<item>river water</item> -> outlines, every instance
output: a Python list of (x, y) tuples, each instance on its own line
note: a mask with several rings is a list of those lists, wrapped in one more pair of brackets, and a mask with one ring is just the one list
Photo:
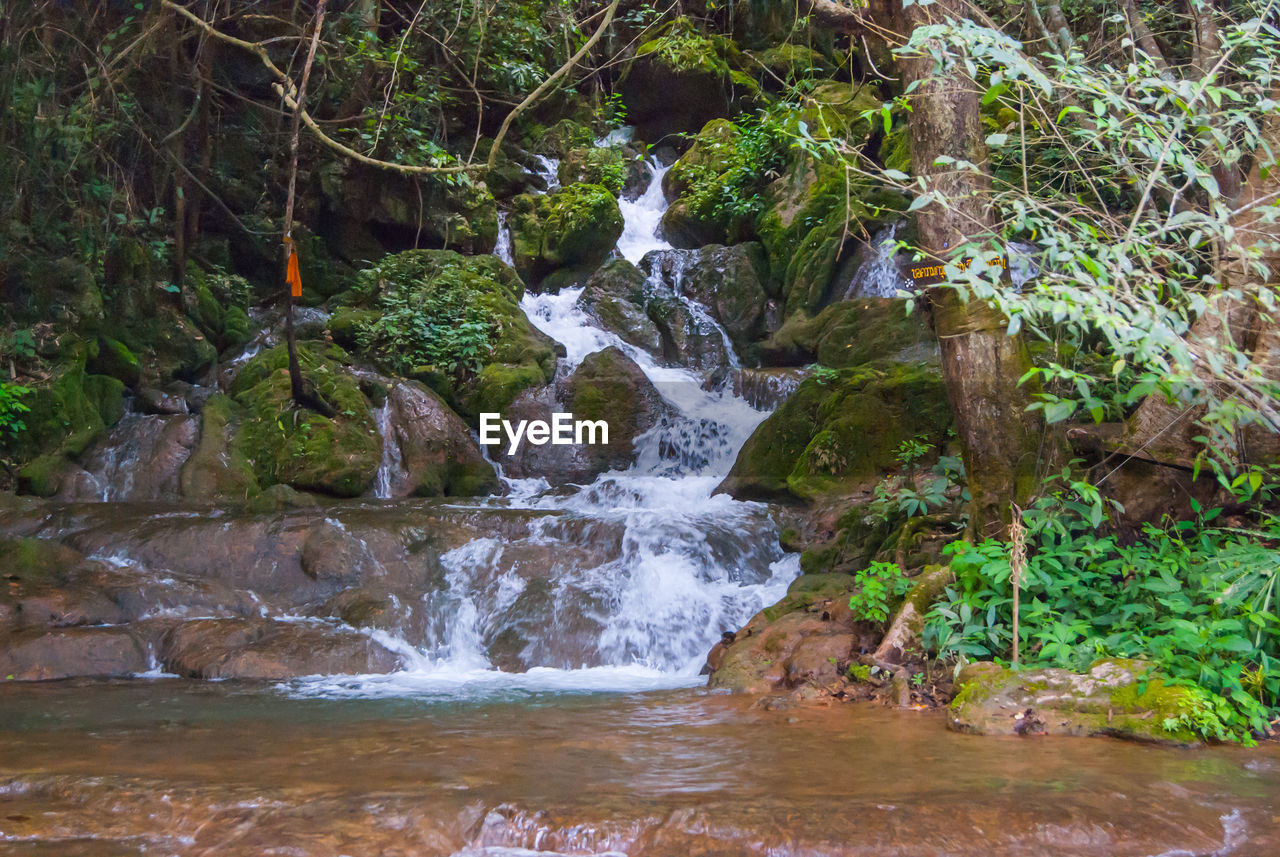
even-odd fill
[(127, 684), (9, 687), (0, 702), (0, 855), (291, 855), (295, 857), (571, 854), (686, 855), (785, 855), (1142, 857), (1146, 855), (1273, 855), (1279, 853), (1280, 750), (1164, 750), (1106, 739), (977, 738), (947, 732), (939, 715), (856, 706), (780, 711), (755, 710), (749, 699), (692, 690), (624, 694), (572, 694), (499, 689), (465, 698), (334, 699), (259, 687), (157, 680)]
[[(630, 355), (670, 407), (670, 416), (636, 442), (636, 464), (585, 484), (554, 488), (542, 479), (507, 479), (504, 496), (462, 501), (357, 501), (310, 511), (246, 519), (234, 512), (87, 503), (64, 507), (28, 532), (63, 539), (125, 574), (219, 576), (233, 540), (260, 539), (235, 586), (277, 621), (318, 621), (252, 567), (284, 563), (271, 546), (297, 528), (324, 528), (361, 546), (352, 556), (391, 586), (401, 620), (368, 633), (401, 655), (406, 668), (388, 676), (311, 676), (284, 683), (194, 683), (162, 675), (117, 683), (71, 682), (0, 686), (0, 855), (492, 855), (562, 854), (695, 855), (1259, 855), (1280, 855), (1280, 750), (1168, 750), (1109, 741), (974, 738), (946, 732), (941, 715), (853, 706), (765, 710), (742, 698), (706, 691), (700, 669), (713, 642), (780, 597), (799, 570), (797, 557), (783, 553), (769, 507), (712, 494), (764, 412), (736, 394), (731, 374), (667, 364), (596, 326), (579, 304), (582, 288), (523, 299), (530, 321), (564, 346), (561, 378), (597, 349), (613, 346)], [(677, 273), (685, 260), (659, 237), (662, 168), (654, 163), (648, 189), (622, 206), (626, 224), (618, 252), (634, 264), (663, 253)], [(103, 453), (93, 478), (114, 483), (151, 448), (131, 437)], [(399, 463), (392, 449), (384, 460), (376, 493), (386, 496)], [(683, 297), (698, 325), (715, 325), (709, 314)], [(428, 535), (439, 555), (420, 553)]]

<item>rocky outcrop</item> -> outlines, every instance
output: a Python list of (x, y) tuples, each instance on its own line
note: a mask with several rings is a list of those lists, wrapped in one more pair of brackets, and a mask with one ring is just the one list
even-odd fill
[(746, 354), (755, 342), (764, 335), (770, 312), (770, 283), (768, 279), (768, 264), (760, 244), (748, 243), (729, 247), (714, 245), (688, 251), (653, 252), (642, 259), (642, 268), (651, 279), (662, 283), (674, 293), (690, 298), (705, 308), (724, 329), (739, 354)]
[(106, 678), (111, 677), (125, 677), (147, 671), (150, 667), (146, 644), (136, 632), (122, 627), (71, 627), (54, 630), (28, 629), (0, 635), (0, 680), (35, 681), (82, 677)]
[(656, 425), (672, 411), (640, 368), (618, 348), (610, 347), (587, 356), (574, 372), (554, 387), (525, 393), (514, 404), (505, 418), (550, 421), (553, 412), (570, 413), (575, 420), (605, 421), (608, 425), (608, 444), (534, 445), (525, 442), (514, 455), (506, 455), (505, 447), (494, 454), (507, 474), (518, 478), (543, 477), (553, 484), (588, 483), (599, 474), (614, 469), (627, 469), (635, 460), (634, 440)]
[(513, 198), (509, 220), (515, 268), (527, 285), (533, 289), (555, 291), (562, 286), (585, 280), (605, 259), (614, 247), (623, 230), (623, 220), (615, 196), (604, 186), (596, 184), (575, 184), (544, 195), (523, 195)]
[(940, 370), (932, 363), (877, 363), (843, 371), (811, 375), (755, 432), (742, 448), (734, 465), (719, 489), (740, 497), (794, 497), (810, 499), (823, 495), (849, 493), (894, 467), (897, 449), (903, 441), (922, 435), (937, 442), (942, 439), (951, 419)]
[(386, 394), (385, 415), (384, 457), (378, 477), (387, 481), (380, 487), (391, 498), (411, 496), (474, 496), (490, 494), (498, 488), (498, 480), (493, 467), (483, 456), (466, 423), (448, 407), (438, 395), (416, 382), (394, 382)]
[(1012, 671), (984, 661), (966, 666), (957, 679), (958, 691), (948, 710), (948, 724), (953, 730), (988, 735), (1104, 735), (1157, 743), (1190, 744), (1201, 740), (1191, 727), (1210, 702), (1197, 688), (1171, 684), (1147, 662), (1114, 658), (1097, 661), (1086, 674), (1051, 668)]

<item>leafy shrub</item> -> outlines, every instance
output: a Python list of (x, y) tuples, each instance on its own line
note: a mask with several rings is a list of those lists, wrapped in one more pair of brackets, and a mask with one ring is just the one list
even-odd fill
[(388, 258), (362, 275), (364, 288), (381, 287), (376, 300), (378, 315), (361, 323), (357, 331), (358, 343), (393, 370), (406, 373), (417, 367), (427, 366), (455, 375), (479, 372), (492, 350), (499, 334), (499, 325), (482, 305), (483, 290), (476, 274), (462, 267), (407, 269), (416, 265), (397, 256)]
[(27, 428), (21, 414), (29, 412), (29, 407), (21, 402), (21, 398), (31, 392), (29, 388), (13, 383), (0, 381), (0, 441)]
[(689, 188), (681, 195), (692, 213), (705, 219), (726, 222), (754, 219), (764, 208), (763, 188), (784, 165), (793, 138), (785, 127), (784, 116), (762, 111), (757, 115), (732, 124), (731, 139), (706, 143), (711, 155), (711, 163), (678, 163), (673, 169), (673, 178)]
[[(1211, 737), (1248, 739), (1250, 731), (1264, 731), (1280, 699), (1280, 647), (1275, 606), (1280, 565), (1280, 519), (1268, 518), (1260, 531), (1211, 526), (1218, 511), (1162, 528), (1146, 525), (1141, 541), (1125, 546), (1112, 535), (1100, 535), (1094, 523), (1100, 504), (1075, 497), (1069, 510), (1048, 502), (1027, 517), (1029, 558), (1021, 585), (1020, 621), (1024, 664), (1084, 670), (1101, 657), (1135, 657), (1150, 660), (1179, 683), (1202, 687), (1214, 714), (1186, 724)], [(959, 543), (947, 547), (956, 581), (926, 617), (925, 642), (941, 654), (1000, 660), (1011, 648), (1012, 593), (1009, 545), (990, 540), (978, 545)]]
[(855, 573), (854, 577), (858, 590), (850, 597), (849, 606), (857, 620), (862, 621), (886, 622), (892, 605), (903, 597), (910, 588), (910, 581), (904, 577), (901, 569), (893, 562), (872, 562), (870, 566)]

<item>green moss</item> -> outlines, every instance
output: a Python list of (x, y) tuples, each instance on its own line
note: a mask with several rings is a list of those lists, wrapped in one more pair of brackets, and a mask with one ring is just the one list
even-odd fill
[(833, 303), (811, 318), (803, 314), (792, 315), (760, 349), (768, 362), (781, 365), (794, 365), (815, 362), (829, 368), (847, 368), (882, 359), (893, 358), (903, 355), (918, 358), (933, 349), (935, 338), (919, 313), (908, 313), (909, 304), (906, 300), (890, 298), (864, 298)]
[(724, 486), (739, 496), (792, 496), (811, 499), (823, 494), (847, 492), (894, 466), (897, 447), (904, 440), (920, 434), (940, 438), (951, 420), (941, 376), (936, 365), (883, 363), (842, 371), (836, 379), (825, 384), (816, 378), (807, 378), (785, 403), (758, 428), (740, 452)]
[(124, 384), (116, 378), (88, 374), (82, 363), (66, 367), (49, 383), (33, 387), (23, 400), (30, 410), (23, 418), (27, 428), (10, 440), (10, 448), (18, 461), (29, 460), (41, 455), (74, 456), (79, 454), (121, 418), (124, 408)]
[(558, 177), (563, 187), (582, 183), (602, 186), (617, 198), (622, 192), (626, 178), (626, 167), (622, 151), (617, 148), (590, 145), (573, 149), (562, 160), (558, 169)]
[(528, 135), (533, 141), (530, 149), (538, 154), (565, 159), (573, 150), (591, 146), (595, 137), (587, 126), (570, 118), (564, 118), (549, 127)]
[(621, 235), (623, 223), (617, 201), (607, 188), (593, 184), (574, 184), (552, 193), (538, 196), (523, 195), (513, 198), (510, 220), (513, 254), (516, 270), (527, 284), (537, 286), (558, 269), (574, 269), (585, 277), (607, 257)]
[(488, 412), (502, 413), (522, 391), (548, 382), (547, 374), (537, 364), (512, 365), (492, 362), (484, 368), (474, 382), (468, 387), (463, 401), (464, 412), (471, 415)]
[(202, 409), (199, 441), (181, 470), (180, 481), (182, 494), (185, 498), (205, 500), (228, 499), (242, 500), (258, 493), (258, 482), (251, 462), (237, 436), (236, 430), (244, 415), (242, 410), (229, 395), (218, 394), (209, 398)]
[(137, 358), (124, 343), (107, 336), (100, 336), (97, 341), (97, 355), (90, 360), (88, 368), (94, 372), (117, 379), (129, 387), (136, 387), (141, 379), (141, 365)]
[(341, 360), (345, 353), (335, 346), (315, 346), (311, 343), (298, 343), (298, 357), (304, 373), (337, 414), (331, 419), (292, 405), (285, 347), (281, 345), (250, 360), (232, 386), (236, 401), (245, 408), (246, 417), (236, 436), (250, 462), (258, 482), (264, 486), (280, 483), (299, 489), (346, 497), (358, 496), (370, 488), (381, 458), (381, 442), (369, 405), (355, 379), (343, 370)]
[(0, 537), (0, 556), (4, 557), (4, 573), (7, 578), (26, 584), (46, 584), (59, 585), (66, 582), (70, 570), (84, 559), (76, 551), (58, 542), (47, 539), (20, 537)]

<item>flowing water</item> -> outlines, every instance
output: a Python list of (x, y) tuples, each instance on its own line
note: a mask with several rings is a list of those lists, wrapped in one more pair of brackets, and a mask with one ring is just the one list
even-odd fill
[(774, 711), (752, 709), (748, 699), (690, 690), (632, 694), (569, 694), (497, 688), (488, 697), (459, 700), (304, 698), (240, 686), (160, 680), (118, 685), (10, 687), (0, 699), (0, 855), (181, 855), (326, 857), (571, 855), (837, 857), (1169, 857), (1180, 855), (1263, 857), (1280, 853), (1276, 798), (1280, 791), (1280, 751), (1179, 751), (1099, 739), (991, 739), (947, 733), (938, 715), (889, 711), (862, 706)]
[[(634, 466), (554, 491), (541, 479), (507, 479), (504, 496), (463, 501), (358, 501), (267, 515), (130, 504), (68, 504), (41, 520), (16, 518), (21, 533), (60, 538), (128, 580), (181, 595), (186, 615), (259, 615), (306, 623), (323, 583), (298, 565), (299, 543), (321, 530), (340, 554), (337, 571), (381, 586), (389, 619), (368, 634), (401, 655), (405, 668), (389, 675), (312, 676), (275, 684), (189, 682), (177, 679), (0, 685), (0, 855), (457, 855), (806, 855), (1040, 855), (1129, 857), (1280, 854), (1280, 750), (1175, 751), (1102, 740), (992, 739), (949, 734), (940, 716), (851, 706), (769, 710), (703, 688), (702, 661), (717, 638), (781, 596), (799, 570), (797, 557), (782, 553), (769, 507), (713, 494), (743, 442), (799, 376), (736, 370), (727, 376), (668, 365), (595, 325), (578, 304), (580, 287), (526, 297), (521, 305), (533, 324), (562, 344), (561, 378), (592, 352), (612, 345), (632, 358), (669, 406), (669, 415), (637, 440)], [(654, 163), (648, 189), (624, 208), (623, 257), (669, 274), (685, 258), (660, 238), (663, 168)], [(117, 453), (102, 452), (93, 477), (132, 492), (123, 470), (153, 449), (161, 418), (136, 417)], [(402, 464), (399, 442), (387, 444), (374, 493), (389, 498)], [(391, 439), (391, 398), (375, 415), (384, 437)]]

